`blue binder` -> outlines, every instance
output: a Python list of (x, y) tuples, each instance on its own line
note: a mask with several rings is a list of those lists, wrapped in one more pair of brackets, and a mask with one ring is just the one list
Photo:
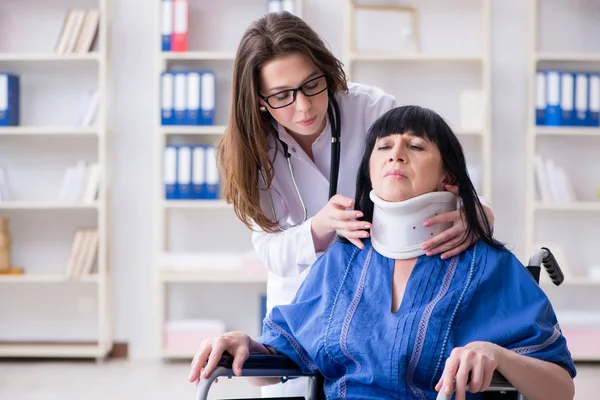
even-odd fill
[(167, 145), (164, 150), (163, 165), (163, 175), (165, 190), (165, 198), (168, 200), (173, 200), (178, 198), (177, 185), (177, 162), (178, 154), (177, 146), (171, 145)]
[(161, 74), (161, 125), (175, 125), (174, 104), (174, 76), (172, 72), (166, 71)]
[(536, 125), (541, 126), (546, 125), (546, 107), (547, 103), (546, 94), (546, 75), (545, 71), (536, 71), (536, 88), (535, 86), (536, 93)]
[(201, 125), (201, 71), (188, 71), (186, 77), (186, 87), (187, 91), (186, 102), (186, 125)]
[(203, 71), (201, 75), (201, 125), (214, 125), (215, 108), (216, 98), (216, 77), (214, 71)]
[(195, 145), (192, 149), (192, 197), (195, 199), (202, 199), (206, 198), (206, 146), (202, 145)]
[(550, 70), (552, 71), (546, 71), (546, 97), (547, 101), (546, 108), (546, 125), (551, 126), (559, 126), (561, 121), (560, 96), (560, 71)]
[(206, 194), (205, 198), (210, 199), (216, 199), (219, 197), (220, 183), (220, 178), (218, 169), (217, 164), (215, 151), (214, 146), (207, 146), (205, 155), (206, 161), (206, 179), (205, 177), (206, 185)]
[(172, 51), (171, 45), (172, 41), (173, 27), (173, 0), (162, 0), (162, 11), (161, 42), (161, 47), (162, 51), (167, 52)]
[(0, 126), (16, 126), (20, 125), (20, 77), (16, 75), (8, 73), (0, 73)]
[(175, 117), (175, 125), (186, 125), (187, 119), (186, 107), (187, 101), (187, 72), (183, 71), (174, 71), (174, 102), (173, 104)]
[(589, 121), (588, 125), (592, 127), (600, 127), (600, 73), (591, 73), (589, 76)]
[(590, 120), (589, 111), (589, 81), (587, 73), (579, 72), (575, 74), (575, 108), (574, 125), (579, 126), (587, 126)]
[(575, 118), (574, 113), (575, 91), (575, 77), (573, 73), (564, 70), (561, 74), (561, 78), (560, 95), (561, 99), (560, 106), (561, 112), (560, 125), (565, 126), (570, 126), (574, 125)]
[(188, 145), (178, 145), (177, 166), (177, 183), (178, 199), (193, 199), (192, 184), (192, 147)]

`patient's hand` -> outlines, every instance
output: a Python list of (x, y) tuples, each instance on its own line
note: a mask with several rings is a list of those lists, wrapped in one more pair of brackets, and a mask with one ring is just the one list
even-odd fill
[[(463, 239), (467, 230), (467, 224), (463, 217), (461, 210), (456, 210), (432, 217), (424, 221), (424, 226), (430, 226), (435, 224), (452, 222), (453, 226), (437, 235), (424, 243), (422, 249), (426, 251), (426, 255), (430, 256), (442, 253), (441, 258), (444, 259), (452, 257), (459, 254), (471, 246), (479, 238), (473, 235), (469, 236), (463, 243)], [(491, 209), (483, 204), (485, 215), (491, 227), (494, 223), (494, 215)], [(458, 187), (446, 185), (446, 190), (458, 196)]]
[(463, 347), (454, 348), (446, 362), (442, 376), (435, 388), (438, 391), (443, 390), (448, 396), (454, 391), (454, 380), (456, 380), (456, 400), (464, 400), (466, 396), (466, 387), (468, 382), (470, 392), (475, 393), (484, 391), (490, 386), (493, 374), (499, 364), (502, 348), (490, 342), (473, 342)]
[(200, 378), (207, 378), (213, 373), (224, 352), (230, 353), (234, 358), (232, 366), (232, 370), (237, 376), (241, 376), (242, 372), (242, 367), (250, 354), (273, 354), (270, 350), (261, 344), (252, 339), (243, 332), (229, 332), (217, 337), (208, 339), (202, 342), (191, 364), (191, 371), (189, 377), (189, 381), (197, 384)]

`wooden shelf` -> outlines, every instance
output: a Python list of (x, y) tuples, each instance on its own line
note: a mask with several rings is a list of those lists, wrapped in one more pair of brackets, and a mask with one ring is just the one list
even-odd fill
[(0, 135), (23, 136), (34, 136), (57, 135), (75, 136), (80, 135), (98, 135), (100, 130), (96, 127), (80, 127), (76, 126), (72, 127), (44, 126), (18, 126), (16, 127), (0, 127)]
[(534, 129), (535, 134), (539, 136), (600, 136), (600, 127), (575, 127), (544, 127), (536, 126)]
[(233, 61), (235, 58), (235, 52), (204, 51), (190, 51), (186, 52), (162, 52), (161, 56), (164, 61), (183, 60), (200, 60), (215, 61), (222, 60)]
[(232, 209), (233, 206), (229, 204), (223, 200), (164, 200), (164, 207), (170, 209)]
[(106, 356), (110, 350), (107, 346), (103, 346), (97, 343), (52, 343), (20, 342), (0, 342), (0, 357), (29, 357), (38, 358), (51, 357), (80, 358), (102, 358)]
[(350, 53), (349, 58), (356, 61), (429, 61), (433, 62), (437, 61), (456, 62), (482, 62), (483, 58), (479, 56), (469, 55), (460, 56), (460, 55), (429, 54), (419, 53), (388, 53), (366, 52), (353, 52), (355, 53)]
[(550, 62), (554, 61), (575, 62), (600, 62), (600, 53), (542, 53), (538, 53), (534, 56), (538, 62)]
[(192, 126), (176, 125), (174, 126), (162, 126), (161, 129), (163, 135), (222, 135), (227, 127), (222, 125), (202, 126)]
[(75, 210), (98, 209), (100, 203), (96, 202), (87, 204), (88, 203), (72, 203), (50, 202), (19, 201), (8, 201), (4, 202), (0, 202), (0, 210), (68, 210), (70, 209)]
[(161, 281), (173, 283), (196, 282), (243, 283), (266, 283), (267, 279), (266, 274), (260, 275), (251, 275), (247, 274), (241, 269), (218, 270), (202, 269), (193, 270), (189, 269), (179, 271), (166, 269), (161, 272)]
[(591, 201), (585, 202), (580, 202), (563, 204), (541, 203), (536, 203), (535, 208), (536, 210), (549, 211), (600, 211), (600, 201)]
[(99, 283), (100, 279), (98, 275), (93, 275), (81, 277), (75, 277), (73, 278), (58, 274), (51, 275), (49, 274), (30, 274), (26, 273), (21, 275), (0, 275), (0, 283), (9, 283), (13, 284), (22, 283), (78, 283)]
[(4, 61), (19, 62), (43, 62), (45, 61), (50, 62), (61, 61), (59, 62), (72, 61), (100, 61), (101, 59), (100, 55), (96, 53), (59, 54), (51, 53), (0, 53), (0, 62)]

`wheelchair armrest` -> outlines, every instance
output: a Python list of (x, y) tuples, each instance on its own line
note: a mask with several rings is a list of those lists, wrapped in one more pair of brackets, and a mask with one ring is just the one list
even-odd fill
[[(303, 376), (312, 376), (315, 374), (309, 374), (303, 373), (297, 365), (290, 359), (283, 355), (276, 355), (254, 354), (248, 357), (242, 368), (242, 375), (251, 376), (292, 376), (296, 377)], [(233, 356), (228, 353), (224, 353), (217, 365), (228, 370), (232, 370)], [(268, 375), (272, 371), (277, 371), (275, 375)], [(246, 372), (250, 373), (247, 375), (244, 373)]]
[[(242, 377), (316, 377), (317, 373), (311, 374), (306, 374), (288, 357), (281, 355), (269, 355), (255, 354), (248, 357), (242, 368)], [(231, 377), (236, 376), (232, 369), (233, 360), (233, 356), (228, 353), (224, 353), (212, 374), (207, 378), (201, 378), (198, 386), (197, 399), (208, 399), (208, 392), (214, 380), (220, 377)]]
[(516, 391), (513, 385), (509, 383), (507, 379), (501, 374), (497, 371), (494, 371), (491, 383), (487, 391)]

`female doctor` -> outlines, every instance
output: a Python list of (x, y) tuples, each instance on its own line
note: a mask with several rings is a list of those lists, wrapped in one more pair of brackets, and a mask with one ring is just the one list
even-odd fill
[[(362, 248), (361, 238), (369, 237), (370, 224), (360, 220), (363, 212), (354, 209), (355, 179), (368, 128), (380, 116), (397, 105), (395, 99), (378, 88), (347, 82), (342, 65), (327, 48), (319, 36), (302, 19), (286, 12), (268, 14), (253, 22), (242, 37), (235, 60), (233, 75), (233, 97), (228, 126), (217, 150), (219, 166), (224, 178), (224, 192), (226, 200), (232, 203), (237, 217), (253, 231), (252, 242), (261, 260), (268, 270), (267, 293), (267, 312), (277, 305), (290, 303), (312, 264), (333, 242), (337, 234)], [(444, 258), (458, 254), (470, 246), (476, 238), (465, 235), (466, 227), (458, 210), (423, 221), (426, 226), (452, 221), (452, 227), (438, 234), (423, 245), (428, 255), (439, 254)], [(299, 379), (295, 385), (291, 381), (283, 385), (289, 389), (275, 393), (277, 386), (269, 388), (271, 394), (302, 395), (304, 388)], [(487, 205), (485, 210), (489, 223), (493, 226), (493, 213)], [(457, 187), (451, 186), (446, 189), (457, 194)]]

